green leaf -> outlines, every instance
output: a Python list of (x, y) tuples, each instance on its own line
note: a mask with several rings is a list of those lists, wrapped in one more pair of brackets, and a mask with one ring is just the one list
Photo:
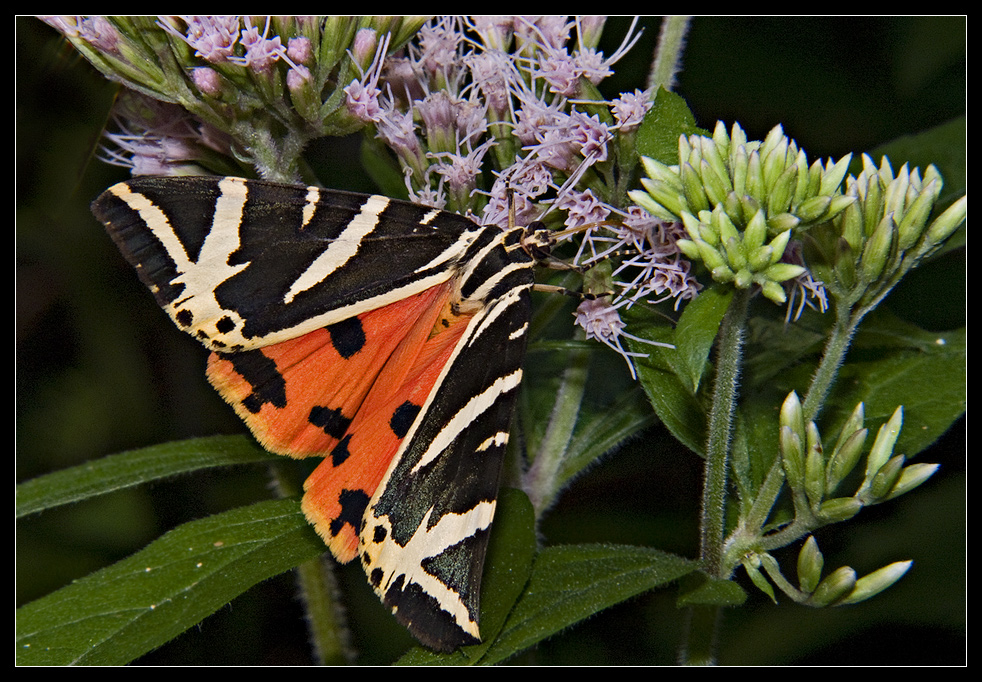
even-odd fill
[[(677, 439), (692, 451), (701, 455), (704, 451), (706, 439), (707, 408), (700, 396), (693, 392), (691, 365), (680, 359), (678, 348), (654, 347), (628, 338), (628, 346), (631, 351), (649, 354), (648, 359), (638, 359), (635, 363), (639, 380), (657, 416)], [(647, 340), (675, 344), (677, 332), (661, 326), (632, 327), (632, 333)], [(689, 360), (693, 357), (691, 350), (693, 346), (689, 346)]]
[(686, 306), (676, 327), (675, 340), (676, 353), (668, 353), (677, 376), (686, 383), (693, 395), (697, 392), (708, 365), (708, 359), (721, 323), (732, 297), (732, 289), (724, 289), (716, 287), (705, 290)]
[(897, 406), (904, 406), (904, 425), (895, 449), (896, 453), (912, 457), (932, 443), (965, 411), (967, 399), (967, 351), (966, 332), (964, 328), (947, 332), (926, 331), (905, 322), (884, 311), (878, 310), (865, 321), (855, 339), (849, 362), (844, 365), (831, 397), (835, 405), (833, 425), (822, 430), (831, 436), (836, 434), (857, 403), (865, 402), (867, 424), (887, 421)]
[(325, 546), (302, 515), (297, 498), (263, 502), (187, 523), (163, 535), (140, 552), (20, 608), (16, 614), (17, 664), (24, 665), (124, 665), (166, 642), (202, 620), (257, 583), (322, 554)]
[(245, 436), (219, 436), (167, 443), (108, 456), (100, 459), (24, 482), (16, 487), (16, 518), (62, 505), (82, 500), (178, 474), (206, 468), (236, 464), (275, 461), (281, 458), (263, 450)]
[(659, 89), (653, 102), (653, 106), (646, 115), (638, 131), (637, 148), (640, 155), (650, 157), (668, 165), (678, 165), (679, 136), (695, 134), (711, 135), (697, 126), (693, 115), (684, 99), (663, 89)]
[(698, 563), (668, 553), (641, 547), (593, 544), (560, 546), (543, 549), (536, 559), (527, 588), (507, 620), (501, 634), (488, 651), (481, 663), (492, 664), (499, 662), (561, 630), (609, 607), (646, 591), (673, 581), (697, 569)]
[(723, 607), (738, 606), (744, 603), (746, 599), (746, 592), (735, 581), (715, 579), (701, 572), (695, 572), (682, 579), (680, 587), (680, 592), (677, 602), (678, 607), (701, 606), (719, 606)]

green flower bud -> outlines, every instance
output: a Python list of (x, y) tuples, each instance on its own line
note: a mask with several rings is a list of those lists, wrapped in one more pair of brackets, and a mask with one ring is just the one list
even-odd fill
[(674, 188), (677, 193), (681, 193), (683, 189), (682, 184), (676, 171), (655, 159), (647, 157), (640, 157), (646, 174), (653, 181), (666, 183)]
[(778, 305), (782, 305), (788, 300), (783, 287), (775, 281), (768, 280), (761, 283), (762, 292), (764, 296)]
[(733, 187), (735, 194), (741, 197), (746, 194), (747, 180), (747, 176), (749, 169), (749, 156), (747, 151), (743, 145), (740, 145), (731, 152), (731, 172), (733, 180)]
[(824, 195), (832, 195), (838, 191), (851, 162), (851, 152), (841, 159), (830, 168), (826, 169), (822, 176), (821, 184), (817, 194)]
[(752, 270), (759, 271), (766, 269), (771, 264), (780, 259), (780, 254), (777, 254), (770, 245), (764, 245), (751, 254), (748, 260)]
[(684, 239), (678, 239), (676, 244), (680, 251), (690, 260), (699, 260), (700, 256), (699, 249), (695, 241)]
[[(629, 198), (637, 205), (641, 207), (651, 215), (660, 219), (675, 222), (679, 217), (673, 214), (655, 201), (647, 191), (635, 190), (628, 191)], [(642, 185), (646, 181), (642, 179)]]
[(719, 236), (720, 241), (725, 242), (733, 240), (740, 242), (742, 238), (740, 232), (723, 209), (719, 206), (717, 206), (710, 217), (711, 224), (714, 226), (716, 232)]
[(654, 215), (664, 220), (676, 221), (686, 207), (686, 203), (681, 191), (676, 192), (668, 184), (642, 178), (641, 183), (647, 193), (635, 191), (631, 194), (641, 195), (634, 198), (637, 203)]
[(810, 196), (809, 191), (809, 168), (806, 155), (804, 150), (799, 150), (794, 161), (797, 170), (796, 175), (796, 180), (792, 205), (796, 207), (796, 213), (800, 213), (800, 204)]
[(804, 223), (809, 223), (817, 221), (825, 215), (833, 199), (828, 196), (814, 196), (805, 200), (798, 205), (796, 213)]
[(727, 154), (726, 150), (721, 148), (716, 144), (715, 140), (703, 137), (702, 139), (702, 153), (703, 161), (712, 169), (714, 174), (725, 185), (725, 190), (724, 195), (733, 190), (729, 172), (724, 159)]
[(932, 476), (935, 471), (939, 468), (938, 464), (917, 463), (904, 467), (899, 478), (894, 485), (885, 499), (889, 500), (899, 496), (915, 488)]
[(716, 281), (723, 283), (734, 282), (736, 275), (729, 267), (724, 265), (713, 269), (711, 271), (712, 278)]
[[(728, 262), (731, 268), (738, 270), (745, 270), (747, 265), (747, 260), (743, 253), (743, 245), (737, 237), (731, 237), (725, 241), (725, 249)], [(747, 277), (753, 279), (748, 269)], [(748, 281), (747, 286), (750, 286)]]
[(852, 471), (858, 463), (862, 453), (862, 449), (868, 432), (865, 428), (853, 432), (844, 442), (837, 443), (836, 447), (828, 462), (826, 472), (826, 484), (828, 492), (834, 492), (837, 487)]
[(769, 265), (777, 265), (787, 249), (787, 245), (791, 237), (791, 231), (787, 230), (779, 234), (772, 239), (769, 245), (772, 251), (772, 256)]
[(789, 213), (781, 213), (768, 219), (767, 222), (770, 234), (778, 234), (795, 228), (801, 223), (800, 219)]
[(869, 485), (876, 474), (892, 456), (893, 449), (902, 427), (903, 417), (903, 411), (902, 406), (897, 408), (889, 420), (880, 427), (873, 445), (867, 459), (866, 481), (865, 485)]
[(724, 210), (731, 222), (743, 224), (746, 222), (743, 212), (743, 205), (739, 197), (735, 191), (731, 191), (726, 196), (722, 205)]
[(901, 561), (892, 563), (857, 580), (853, 589), (847, 597), (839, 601), (836, 605), (854, 604), (866, 600), (887, 589), (901, 578), (909, 569), (912, 565), (913, 561)]
[(823, 220), (830, 220), (836, 217), (850, 206), (856, 204), (856, 199), (851, 196), (840, 195), (832, 197), (827, 213), (823, 218)]
[(749, 153), (746, 177), (746, 184), (745, 193), (762, 205), (766, 194), (760, 156), (757, 151)]
[(711, 206), (701, 180), (697, 172), (689, 162), (681, 164), (680, 169), (681, 178), (685, 192), (685, 198), (690, 209), (696, 211), (709, 210)]
[(809, 595), (813, 593), (819, 583), (824, 565), (824, 558), (813, 536), (809, 536), (799, 552), (797, 567), (800, 590)]
[(900, 478), (905, 460), (905, 455), (897, 455), (888, 460), (875, 475), (870, 486), (870, 492), (874, 500), (881, 500), (885, 498), (893, 488)]
[[(825, 495), (825, 463), (820, 442), (815, 442), (809, 433), (805, 463), (805, 490), (812, 508), (818, 508)], [(809, 432), (814, 429), (814, 422), (809, 422)]]
[(841, 286), (845, 290), (850, 290), (855, 286), (857, 278), (856, 266), (857, 264), (856, 252), (844, 238), (840, 238), (836, 244), (836, 251), (833, 262), (835, 279)]
[(883, 271), (892, 249), (895, 230), (892, 214), (888, 214), (883, 219), (865, 246), (860, 263), (860, 270), (862, 281), (869, 283), (874, 282), (879, 278)]
[(854, 497), (846, 498), (834, 498), (826, 500), (821, 504), (817, 513), (818, 518), (826, 523), (834, 523), (844, 521), (854, 516), (861, 510), (864, 505), (862, 501)]
[(797, 277), (807, 272), (804, 267), (788, 263), (782, 263), (780, 262), (768, 267), (763, 273), (768, 279), (780, 283)]
[(803, 434), (793, 426), (782, 424), (779, 434), (779, 445), (782, 458), (782, 463), (788, 483), (792, 490), (799, 490), (803, 487), (805, 467), (804, 465)]
[(835, 223), (841, 236), (851, 248), (853, 252), (859, 253), (865, 243), (866, 237), (863, 212), (860, 203), (853, 201), (841, 213)]
[(752, 219), (748, 223), (744, 233), (744, 241), (750, 250), (755, 250), (764, 244), (767, 233), (767, 224), (763, 210), (758, 210)]
[(797, 166), (791, 166), (784, 171), (776, 180), (773, 186), (770, 190), (767, 203), (767, 210), (769, 215), (774, 215), (787, 212), (790, 207), (797, 181)]
[(821, 581), (807, 602), (814, 606), (827, 606), (849, 595), (853, 590), (857, 582), (855, 571), (849, 567), (841, 567)]
[(730, 144), (730, 139), (725, 126), (722, 122), (718, 120), (715, 125), (712, 137), (713, 142), (721, 159), (729, 156)]
[(910, 205), (897, 225), (898, 239), (898, 248), (902, 251), (906, 251), (917, 242), (921, 235), (933, 208), (936, 196), (935, 189), (936, 183), (932, 182), (917, 194), (916, 198)]
[(707, 197), (711, 205), (717, 205), (722, 204), (731, 188), (708, 162), (703, 158), (700, 164), (700, 172)]
[(714, 270), (721, 267), (729, 269), (724, 257), (719, 251), (704, 241), (696, 242), (699, 252), (700, 259), (704, 262), (709, 269)]
[(950, 236), (965, 220), (967, 209), (967, 198), (963, 196), (957, 200), (937, 218), (930, 225), (926, 233), (925, 243), (930, 247), (940, 244)]
[(781, 407), (779, 418), (780, 425), (789, 427), (794, 434), (798, 435), (799, 439), (803, 441), (805, 437), (805, 433), (804, 418), (801, 403), (795, 391), (791, 391), (786, 398)]

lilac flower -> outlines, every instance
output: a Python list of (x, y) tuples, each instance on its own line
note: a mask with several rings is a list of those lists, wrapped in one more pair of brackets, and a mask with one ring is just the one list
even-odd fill
[(119, 100), (116, 117), (120, 132), (106, 134), (109, 145), (102, 148), (100, 158), (111, 164), (130, 168), (132, 175), (173, 175), (187, 172), (188, 166), (203, 158), (207, 149), (227, 155), (230, 150), (228, 137), (209, 126), (194, 119), (181, 107), (133, 94)]
[(387, 33), (385, 37), (378, 45), (373, 60), (362, 76), (361, 80), (354, 80), (343, 90), (347, 97), (347, 106), (350, 113), (356, 118), (364, 122), (379, 122), (382, 112), (378, 99), (382, 92), (378, 87), (378, 82), (381, 74), (384, 57), (389, 45), (389, 36)]
[(435, 172), (445, 179), (448, 190), (458, 205), (465, 206), (472, 190), (476, 189), (476, 179), (482, 171), (482, 162), (485, 154), (491, 146), (495, 144), (494, 140), (489, 140), (464, 156), (458, 153), (445, 152), (429, 155), (439, 159), (434, 166)]
[(534, 74), (547, 82), (553, 92), (563, 97), (571, 98), (579, 93), (579, 80), (580, 72), (577, 67), (575, 59), (564, 50), (554, 49), (548, 49), (541, 52), (539, 56), (539, 65)]
[[(250, 18), (246, 18), (246, 27), (241, 33), (241, 43), (245, 48), (245, 55), (241, 57), (229, 57), (229, 61), (242, 65), (258, 73), (267, 73), (278, 59), (283, 58), (289, 62), (286, 51), (279, 36), (267, 39), (271, 22), (268, 17), (261, 37), (258, 28), (253, 26)], [(297, 66), (291, 63), (294, 68)]]
[(604, 162), (607, 158), (606, 144), (611, 138), (611, 134), (606, 125), (600, 122), (598, 115), (588, 116), (581, 112), (575, 111), (570, 116), (571, 127), (570, 132), (571, 137), (580, 147), (579, 152), (588, 163)]
[(197, 67), (191, 70), (192, 81), (200, 92), (215, 97), (221, 94), (222, 88), (222, 77), (213, 68), (207, 67)]
[(467, 19), (468, 28), (478, 34), (480, 43), (485, 49), (486, 53), (503, 53), (508, 50), (512, 35), (514, 22), (512, 18), (507, 16), (473, 16)]
[(564, 224), (569, 228), (574, 228), (601, 223), (607, 219), (611, 212), (610, 208), (599, 200), (591, 190), (581, 191), (570, 190), (556, 202), (556, 207), (567, 212), (567, 218)]
[(615, 99), (611, 103), (611, 109), (617, 123), (617, 128), (623, 133), (635, 131), (640, 125), (646, 113), (652, 108), (653, 104), (650, 98), (650, 92), (643, 92), (637, 89), (632, 93), (622, 93), (620, 97)]
[(299, 37), (293, 37), (288, 40), (286, 54), (289, 59), (296, 64), (309, 64), (314, 58), (312, 45), (310, 39), (304, 35)]
[(501, 118), (507, 114), (511, 101), (511, 92), (510, 83), (515, 77), (513, 63), (508, 55), (503, 52), (497, 50), (471, 55), (465, 58), (465, 64), (469, 70), (475, 86), (488, 104), (488, 108), (496, 114), (497, 118)]
[(438, 19), (434, 23), (424, 26), (419, 33), (420, 52), (417, 62), (426, 74), (436, 79), (439, 87), (445, 87), (448, 83), (447, 74), (457, 62), (459, 57), (458, 48), (463, 40), (463, 35), (456, 17), (445, 16)]
[(587, 339), (595, 339), (613, 349), (624, 358), (628, 365), (633, 380), (637, 378), (633, 358), (648, 357), (645, 353), (633, 352), (625, 349), (622, 342), (622, 337), (647, 344), (671, 348), (671, 345), (644, 339), (624, 331), (626, 326), (616, 309), (625, 303), (611, 304), (600, 298), (583, 300), (574, 314), (576, 324), (585, 330)]
[(162, 17), (157, 22), (163, 29), (184, 41), (196, 51), (194, 55), (212, 63), (223, 63), (234, 54), (234, 48), (239, 36), (240, 16), (179, 16), (186, 23), (186, 33), (181, 33), (168, 18)]

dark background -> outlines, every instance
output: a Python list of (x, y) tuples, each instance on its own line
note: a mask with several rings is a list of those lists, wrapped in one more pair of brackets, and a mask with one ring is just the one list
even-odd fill
[[(95, 195), (127, 173), (91, 159), (115, 90), (38, 19), (17, 18), (16, 69), (16, 479), (20, 481), (122, 450), (195, 436), (244, 432), (242, 425), (204, 380), (205, 349), (170, 325), (86, 208)], [(966, 115), (965, 17), (843, 17), (811, 18), (701, 17), (694, 19), (676, 91), (687, 100), (702, 127), (739, 120), (751, 139), (761, 139), (776, 122), (814, 158), (862, 151)], [(960, 664), (965, 662), (965, 562), (964, 421), (960, 421), (922, 460), (944, 464), (934, 479), (901, 501), (864, 511), (845, 531), (819, 534), (829, 571), (847, 562), (862, 574), (892, 560), (915, 559), (914, 568), (893, 590), (857, 608), (810, 610), (784, 602), (776, 607), (752, 589), (748, 606), (728, 612), (719, 651), (722, 664)], [(130, 554), (176, 524), (270, 496), (264, 471), (259, 468), (203, 473), (43, 514), (17, 524), (17, 601), (22, 604)], [(541, 530), (547, 542), (620, 542), (649, 545), (694, 557), (701, 463), (687, 452), (651, 453), (641, 441), (609, 457), (568, 490)], [(311, 660), (292, 576), (284, 575), (262, 584), (140, 662), (150, 664), (304, 664)], [(549, 640), (514, 662), (545, 664), (671, 664), (680, 638), (680, 621), (671, 589), (638, 597)], [(355, 644), (366, 663), (387, 663), (409, 643), (395, 626), (386, 642), (359, 640), (358, 621), (385, 617), (356, 566), (339, 571), (355, 626)], [(932, 297), (930, 265), (910, 287), (922, 295), (904, 300), (934, 329), (964, 326), (964, 292)], [(368, 180), (357, 174), (357, 140), (317, 148), (326, 186), (371, 190)], [(659, 19), (645, 19), (645, 35), (603, 90), (609, 97), (640, 86), (657, 37)], [(619, 43), (628, 21), (610, 20), (604, 52), (609, 55)], [(965, 268), (961, 255), (937, 267)], [(792, 567), (794, 552), (778, 555)]]

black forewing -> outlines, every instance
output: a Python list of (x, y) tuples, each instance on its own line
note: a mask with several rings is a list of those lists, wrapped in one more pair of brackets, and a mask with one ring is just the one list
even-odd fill
[[(224, 310), (235, 311), (246, 321), (245, 336), (261, 337), (272, 331), (290, 328), (322, 313), (359, 302), (382, 297), (388, 292), (421, 283), (428, 276), (452, 271), (476, 241), (494, 235), (459, 215), (443, 212), (424, 226), (421, 222), (433, 209), (387, 198), (376, 229), (356, 241), (345, 230), (371, 197), (355, 193), (321, 190), (312, 217), (305, 223), (304, 210), (309, 202), (309, 188), (259, 181), (248, 181), (248, 197), (240, 216), (216, 216), (222, 177), (146, 177), (124, 183), (162, 210), (191, 263), (195, 263), (205, 241), (215, 229), (238, 229), (238, 248), (228, 256), (228, 265), (249, 264), (234, 276), (215, 282), (216, 298)], [(105, 225), (120, 249), (164, 307), (183, 295), (183, 287), (172, 283), (181, 273), (177, 264), (186, 256), (170, 254), (135, 211), (108, 190), (93, 203), (93, 212)], [(287, 301), (286, 296), (292, 284), (324, 251), (340, 240), (351, 240), (350, 256), (316, 284)]]

